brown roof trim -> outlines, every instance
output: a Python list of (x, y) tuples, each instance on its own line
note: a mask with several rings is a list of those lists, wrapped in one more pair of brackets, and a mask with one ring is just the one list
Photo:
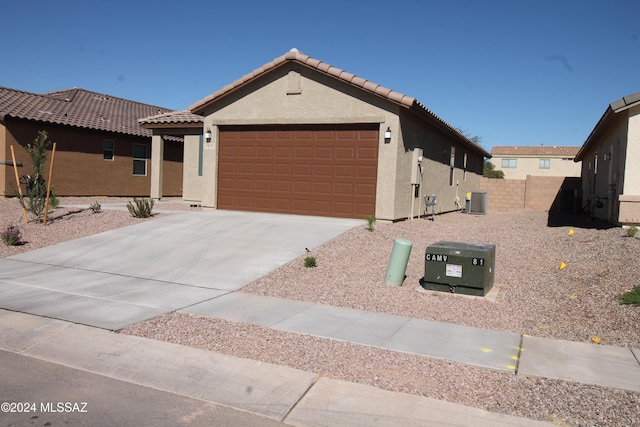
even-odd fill
[(594, 140), (613, 117), (614, 115), (640, 104), (640, 92), (638, 92), (626, 96), (609, 104), (609, 105), (596, 125), (589, 135), (574, 159), (575, 162), (582, 161), (584, 156), (593, 143)]
[(188, 107), (193, 114), (203, 113), (206, 108), (223, 97), (240, 88), (262, 75), (267, 73), (288, 61), (295, 62), (328, 75), (383, 98), (389, 101), (411, 110), (421, 116), (435, 123), (439, 127), (459, 140), (470, 148), (479, 152), (485, 157), (491, 158), (491, 154), (459, 132), (453, 127), (413, 98), (362, 78), (309, 56), (293, 48), (290, 51), (257, 69)]
[(139, 119), (138, 121), (141, 127), (146, 129), (189, 128), (202, 129), (204, 120), (203, 116), (194, 114), (186, 110), (181, 111), (173, 111)]

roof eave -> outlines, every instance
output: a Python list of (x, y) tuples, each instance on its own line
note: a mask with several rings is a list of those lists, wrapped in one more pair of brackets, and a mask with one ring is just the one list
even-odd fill
[(475, 143), (453, 128), (440, 118), (417, 102), (415, 102), (409, 109), (420, 116), (427, 119), (437, 127), (447, 133), (459, 140), (461, 143), (469, 148), (478, 152), (486, 158), (492, 158), (492, 155), (480, 146)]
[(203, 128), (203, 123), (196, 123), (191, 122), (187, 123), (140, 123), (140, 127), (146, 129), (182, 129), (186, 128), (191, 129)]
[(616, 114), (634, 107), (640, 105), (640, 92), (631, 94), (609, 104), (606, 110), (584, 143), (574, 159), (574, 162), (582, 161), (583, 157), (588, 149), (590, 148), (594, 139), (601, 130), (609, 121)]
[(591, 146), (593, 141), (595, 137), (600, 131), (608, 122), (615, 113), (610, 104), (607, 109), (591, 132), (582, 146), (574, 158), (574, 162), (579, 162), (583, 160), (583, 157)]

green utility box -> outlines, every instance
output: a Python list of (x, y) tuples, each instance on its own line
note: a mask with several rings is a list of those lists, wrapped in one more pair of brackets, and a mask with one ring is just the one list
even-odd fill
[(495, 245), (484, 245), (442, 241), (426, 247), (425, 256), (425, 274), (421, 284), (424, 289), (438, 291), (480, 296), (485, 296), (494, 285)]

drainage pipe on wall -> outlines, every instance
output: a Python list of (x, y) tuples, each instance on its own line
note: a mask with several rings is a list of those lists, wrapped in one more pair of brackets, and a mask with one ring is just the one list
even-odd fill
[(405, 278), (405, 274), (412, 247), (412, 241), (402, 238), (395, 239), (385, 279), (385, 284), (396, 286), (401, 286)]

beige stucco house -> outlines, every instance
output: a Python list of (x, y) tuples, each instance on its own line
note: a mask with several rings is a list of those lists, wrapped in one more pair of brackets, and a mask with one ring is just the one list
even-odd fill
[(616, 224), (640, 224), (640, 91), (611, 103), (577, 154), (575, 161), (582, 161), (582, 178), (583, 200), (594, 217)]
[[(438, 212), (452, 211), (464, 205), (465, 193), (479, 188), (484, 158), (491, 155), (460, 133), (413, 98), (388, 89), (292, 49), (288, 52), (190, 106), (189, 111), (157, 115), (141, 120), (141, 125), (154, 131), (152, 154), (159, 154), (163, 135), (184, 134), (183, 198), (211, 208), (357, 218), (373, 215), (380, 220), (395, 220), (423, 215), (425, 211), (425, 195), (436, 194)], [(152, 168), (160, 173), (152, 184), (152, 197), (161, 198), (161, 168)], [(152, 158), (152, 165), (161, 162)]]
[(490, 161), (494, 166), (496, 170), (503, 170), (505, 179), (517, 179), (522, 180), (526, 179), (528, 175), (537, 176), (579, 177), (581, 172), (581, 167), (579, 163), (575, 163), (574, 159), (581, 147), (561, 146), (541, 146), (494, 146), (491, 151), (491, 157)]

